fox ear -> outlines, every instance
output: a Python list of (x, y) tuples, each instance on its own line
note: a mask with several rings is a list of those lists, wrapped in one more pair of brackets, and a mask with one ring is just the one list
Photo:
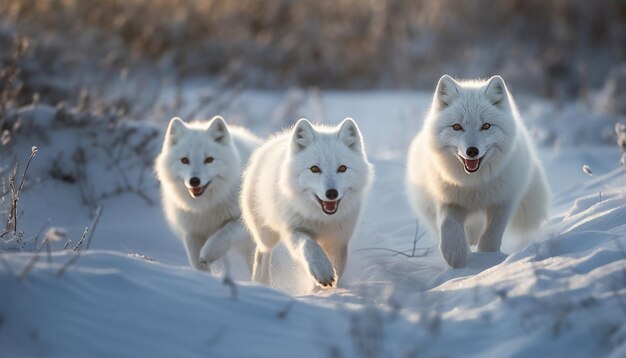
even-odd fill
[(491, 77), (485, 88), (483, 93), (485, 97), (489, 99), (493, 106), (502, 109), (508, 102), (508, 91), (506, 87), (505, 83), (501, 76), (495, 76)]
[(338, 139), (347, 145), (351, 149), (358, 152), (362, 151), (362, 137), (357, 125), (352, 118), (347, 118), (342, 121), (338, 134)]
[(449, 75), (444, 75), (439, 79), (435, 93), (435, 101), (439, 104), (440, 108), (445, 108), (452, 104), (452, 103), (459, 95), (459, 91), (457, 82)]
[(316, 140), (316, 132), (311, 123), (307, 119), (303, 118), (298, 121), (294, 127), (292, 134), (292, 147), (296, 153), (304, 149)]
[(230, 136), (225, 120), (220, 116), (215, 116), (211, 121), (207, 130), (207, 132), (212, 140), (218, 143), (226, 145), (230, 143)]
[(181, 118), (177, 117), (173, 117), (170, 121), (166, 133), (167, 142), (171, 145), (175, 145), (186, 129), (186, 125)]

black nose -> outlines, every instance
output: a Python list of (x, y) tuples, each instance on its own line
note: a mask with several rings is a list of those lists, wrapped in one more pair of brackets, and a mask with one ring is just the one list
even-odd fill
[(470, 157), (472, 158), (477, 156), (479, 153), (479, 149), (475, 147), (470, 147), (466, 150), (466, 154)]
[(197, 177), (192, 177), (189, 182), (192, 187), (196, 187), (200, 185), (200, 179)]
[(338, 197), (338, 193), (337, 190), (333, 189), (328, 189), (325, 194), (328, 199), (330, 200), (334, 200)]

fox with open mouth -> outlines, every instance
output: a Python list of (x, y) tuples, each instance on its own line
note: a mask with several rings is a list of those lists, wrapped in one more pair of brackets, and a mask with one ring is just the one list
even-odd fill
[(522, 121), (503, 79), (497, 75), (485, 81), (457, 81), (445, 74), (438, 83), (430, 110), (425, 119), (423, 128), (413, 141), (409, 149), (406, 180), (406, 186), (410, 202), (416, 214), (439, 236), (441, 253), (450, 266), (456, 268), (465, 266), (468, 257), (469, 245), (477, 245), (478, 251), (499, 251), (504, 231), (510, 226), (516, 232), (526, 232), (534, 230), (548, 217), (549, 191), (542, 166), (535, 151), (531, 138)]
[(372, 179), (373, 169), (367, 159), (361, 134), (355, 122), (348, 118), (335, 127), (313, 125), (306, 119), (300, 119), (293, 128), (276, 135), (255, 151), (244, 174), (241, 202), (242, 216), (256, 244), (256, 251), (253, 267), (253, 281), (270, 284), (270, 253), (280, 240), (284, 243), (294, 261), (302, 265), (317, 285), (324, 287), (335, 287), (347, 261), (348, 243), (360, 217), (361, 208)]
[(217, 116), (210, 120), (186, 123), (177, 117), (171, 119), (166, 132), (162, 150), (156, 161), (156, 173), (161, 185), (163, 206), (168, 223), (173, 230), (184, 242), (190, 264), (197, 269), (208, 270), (211, 263), (224, 256), (231, 246), (238, 249), (250, 264), (253, 248), (252, 241), (240, 220), (239, 195), (242, 169), (253, 150), (260, 145), (261, 140), (243, 128), (227, 125), (222, 117)]

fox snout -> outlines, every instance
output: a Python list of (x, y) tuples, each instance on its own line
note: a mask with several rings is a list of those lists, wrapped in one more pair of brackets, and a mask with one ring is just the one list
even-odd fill
[(471, 158), (473, 158), (477, 156), (480, 152), (478, 148), (476, 147), (468, 147), (466, 151), (466, 155), (467, 155)]
[(200, 186), (201, 181), (200, 180), (198, 177), (191, 177), (193, 178), (189, 179), (189, 186), (192, 187), (196, 187)]
[(210, 181), (203, 183), (202, 182), (200, 178), (196, 176), (195, 176), (185, 181), (185, 185), (190, 194), (193, 198), (197, 198), (201, 196), (210, 183)]
[(460, 147), (457, 155), (463, 166), (466, 173), (471, 174), (475, 172), (479, 169), (482, 159), (481, 152), (478, 147), (473, 146), (469, 146), (464, 152)]
[(458, 156), (468, 159), (477, 159), (485, 154), (484, 151), (479, 148), (475, 146), (471, 146), (467, 147), (463, 146), (459, 146), (458, 148), (457, 146), (457, 152), (456, 152)]
[(198, 176), (193, 176), (193, 177), (185, 179), (184, 181), (184, 185), (188, 188), (194, 188), (201, 187), (207, 184), (206, 178), (204, 181)]
[(339, 199), (339, 193), (337, 189), (333, 188), (325, 190), (324, 195), (315, 195), (317, 201), (321, 207), (322, 211), (327, 215), (331, 215), (335, 214), (338, 210), (341, 199)]
[(337, 190), (335, 189), (328, 189), (325, 193), (326, 198), (330, 200), (334, 200), (337, 199), (338, 195), (339, 195)]

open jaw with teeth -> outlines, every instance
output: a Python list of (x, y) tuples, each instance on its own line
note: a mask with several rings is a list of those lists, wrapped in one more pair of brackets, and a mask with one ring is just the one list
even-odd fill
[(479, 169), (481, 162), (482, 158), (474, 159), (467, 159), (460, 156), (459, 156), (464, 166), (465, 171), (470, 174), (475, 172)]
[(203, 186), (193, 187), (189, 188), (188, 186), (187, 188), (189, 192), (192, 197), (197, 198), (201, 196), (210, 183), (209, 181), (208, 183)]
[(320, 198), (316, 196), (316, 198), (319, 203), (321, 207), (323, 212), (328, 215), (332, 215), (336, 213), (338, 209), (340, 200), (334, 201), (324, 201), (320, 199)]

